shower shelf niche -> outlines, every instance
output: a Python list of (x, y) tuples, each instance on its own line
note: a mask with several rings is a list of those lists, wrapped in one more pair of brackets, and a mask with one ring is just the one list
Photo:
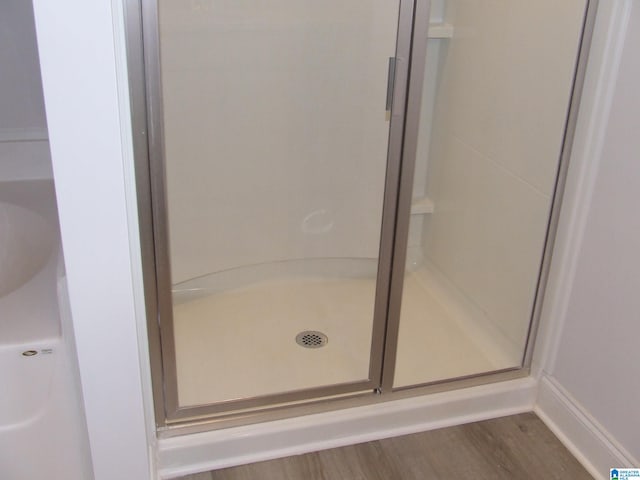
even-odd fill
[(428, 38), (433, 39), (443, 39), (452, 38), (454, 30), (453, 25), (446, 23), (430, 23), (428, 33)]
[(425, 214), (429, 214), (433, 213), (434, 209), (434, 203), (430, 198), (426, 197), (417, 197), (412, 200), (411, 207), (411, 214), (414, 215)]

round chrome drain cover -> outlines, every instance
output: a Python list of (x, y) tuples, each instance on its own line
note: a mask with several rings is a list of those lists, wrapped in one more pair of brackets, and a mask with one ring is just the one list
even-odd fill
[(328, 337), (321, 332), (317, 331), (304, 331), (299, 333), (296, 337), (296, 343), (301, 346), (307, 348), (318, 348), (322, 347), (328, 343)]

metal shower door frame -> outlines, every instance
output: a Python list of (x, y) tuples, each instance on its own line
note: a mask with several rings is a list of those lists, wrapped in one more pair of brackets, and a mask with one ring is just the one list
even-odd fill
[[(125, 13), (135, 161), (145, 294), (156, 423), (158, 427), (208, 418), (224, 414), (285, 404), (310, 402), (328, 397), (369, 392), (380, 392), (391, 285), (401, 171), (414, 28), (427, 33), (430, 0), (398, 0), (399, 8), (387, 159), (371, 348), (368, 379), (346, 383), (181, 408), (178, 401), (177, 376), (173, 322), (166, 189), (160, 44), (157, 0), (126, 0)], [(413, 25), (417, 14), (422, 15), (419, 28)], [(414, 68), (424, 71), (423, 57)]]

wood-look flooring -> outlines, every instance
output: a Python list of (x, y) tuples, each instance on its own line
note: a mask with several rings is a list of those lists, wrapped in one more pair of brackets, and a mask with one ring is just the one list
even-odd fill
[(566, 480), (593, 479), (588, 473), (534, 413), (526, 413), (512, 416), (344, 447), (187, 476), (181, 480), (403, 480), (445, 479)]

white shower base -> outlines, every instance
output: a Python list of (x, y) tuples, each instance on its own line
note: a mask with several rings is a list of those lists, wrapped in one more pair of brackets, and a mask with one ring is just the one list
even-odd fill
[(405, 387), (511, 368), (519, 366), (522, 356), (520, 350), (509, 344), (491, 322), (432, 265), (423, 263), (420, 267), (408, 272), (405, 277), (394, 381), (394, 387)]
[[(177, 295), (174, 310), (174, 325), (179, 401), (182, 406), (197, 405), (363, 380), (368, 377), (375, 281), (375, 262), (368, 259), (355, 264), (358, 276), (350, 278), (336, 269), (336, 260), (329, 260), (322, 264), (316, 262), (313, 275), (304, 274), (304, 265), (283, 262), (275, 275), (264, 266), (254, 275), (261, 280), (248, 284), (237, 271), (225, 276), (230, 288), (226, 290), (220, 275), (182, 285)], [(398, 387), (422, 384), (517, 366), (519, 359), (512, 358), (469, 316), (469, 309), (459, 304), (429, 267), (424, 266), (406, 275), (394, 386)], [(317, 330), (326, 334), (329, 340), (326, 346), (315, 349), (304, 348), (295, 343), (295, 336), (303, 330)]]
[[(196, 405), (226, 400), (363, 380), (368, 377), (374, 291), (374, 282), (368, 279), (294, 278), (260, 282), (247, 288), (216, 294), (194, 301), (176, 305), (174, 317), (179, 397), (180, 405)], [(296, 335), (305, 330), (318, 330), (328, 336), (329, 342), (322, 348), (303, 348), (295, 342)]]

